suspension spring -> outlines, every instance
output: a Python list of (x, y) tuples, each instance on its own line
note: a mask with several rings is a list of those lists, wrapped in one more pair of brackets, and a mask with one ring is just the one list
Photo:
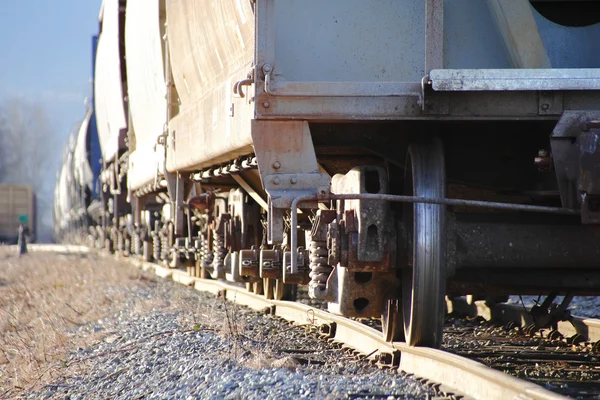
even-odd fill
[(117, 231), (116, 233), (117, 241), (117, 247), (118, 251), (120, 251), (124, 250), (124, 235), (121, 231)]
[(161, 243), (160, 256), (161, 254), (161, 260), (168, 260), (169, 254), (169, 249), (168, 236), (164, 233), (160, 235)]
[(210, 252), (208, 239), (206, 234), (201, 234), (201, 244), (200, 253), (201, 265), (204, 267), (210, 267), (213, 261), (213, 254), (211, 251)]
[(311, 279), (309, 284), (309, 288), (312, 288), (315, 293), (318, 292), (324, 293), (326, 289), (326, 282), (333, 268), (328, 265), (328, 251), (326, 241), (311, 241), (309, 248), (310, 267), (311, 271), (309, 275)]
[(226, 250), (224, 246), (224, 234), (215, 233), (214, 238), (214, 256), (213, 265), (216, 271), (224, 268), (224, 259), (226, 254)]
[(130, 238), (130, 250), (132, 254), (138, 254), (138, 250), (139, 246), (138, 245), (139, 241), (139, 237), (137, 231), (134, 230), (131, 235)]
[(160, 260), (161, 251), (161, 243), (159, 235), (157, 233), (153, 233), (152, 237), (153, 253), (153, 258), (156, 260)]

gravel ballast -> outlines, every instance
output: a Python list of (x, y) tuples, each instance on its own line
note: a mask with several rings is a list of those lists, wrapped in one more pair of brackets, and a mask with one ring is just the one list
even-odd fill
[[(295, 327), (284, 321), (248, 309), (160, 278), (151, 278), (142, 286), (127, 289), (128, 296), (123, 309), (117, 313), (71, 331), (73, 335), (100, 335), (101, 339), (87, 348), (76, 349), (59, 367), (63, 369), (65, 378), (45, 385), (38, 391), (27, 394), (28, 398), (69, 398), (154, 399), (163, 398), (186, 399), (353, 399), (424, 399), (434, 397), (434, 392), (412, 377), (378, 369), (366, 361), (359, 360), (311, 333), (304, 327)], [(108, 298), (122, 291), (118, 285), (106, 290)]]

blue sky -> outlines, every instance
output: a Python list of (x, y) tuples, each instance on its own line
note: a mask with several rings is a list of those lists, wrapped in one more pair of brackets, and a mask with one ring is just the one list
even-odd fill
[(102, 0), (21, 0), (3, 2), (0, 14), (0, 100), (16, 96), (42, 103), (49, 113), (56, 139), (63, 143), (74, 125), (84, 117), (85, 109), (83, 102), (85, 97), (89, 95), (91, 70), (91, 38), (98, 30), (98, 16)]
[(49, 125), (44, 132), (49, 132), (52, 136), (50, 145), (44, 140), (48, 153), (48, 168), (40, 172), (43, 180), (49, 184), (43, 189), (37, 187), (38, 203), (38, 239), (49, 240), (52, 217), (53, 188), (56, 174), (60, 166), (62, 153), (68, 137), (75, 127), (80, 124), (85, 115), (84, 99), (90, 95), (90, 82), (92, 67), (92, 37), (98, 31), (98, 17), (102, 0), (25, 0), (11, 1), (3, 0), (0, 13), (0, 103), (16, 98), (22, 98), (24, 104), (33, 103), (40, 104), (48, 115)]

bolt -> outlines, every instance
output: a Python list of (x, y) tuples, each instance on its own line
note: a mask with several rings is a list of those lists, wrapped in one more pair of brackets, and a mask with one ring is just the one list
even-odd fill
[(264, 70), (262, 71), (266, 74), (270, 73), (272, 70), (272, 66), (269, 64), (265, 64), (262, 69)]
[(281, 183), (281, 179), (279, 177), (275, 177), (273, 180), (273, 184), (275, 185), (279, 185)]
[(290, 180), (291, 184), (296, 184), (298, 181), (297, 177), (292, 177)]
[(263, 105), (264, 108), (268, 108), (270, 107), (270, 103), (268, 102), (264, 102)]
[(280, 169), (281, 167), (281, 163), (277, 161), (275, 161), (272, 166), (275, 169)]
[(550, 107), (550, 105), (546, 103), (543, 103), (542, 106), (542, 110), (548, 110)]

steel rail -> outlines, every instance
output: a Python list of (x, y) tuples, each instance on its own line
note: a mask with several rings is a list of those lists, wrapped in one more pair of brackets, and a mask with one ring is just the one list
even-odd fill
[[(387, 359), (392, 362), (399, 357), (399, 370), (412, 374), (420, 378), (441, 385), (441, 390), (446, 396), (459, 395), (474, 399), (499, 400), (511, 399), (520, 400), (556, 400), (569, 398), (545, 389), (533, 383), (519, 379), (488, 367), (478, 362), (440, 350), (428, 348), (410, 347), (401, 342), (386, 343), (379, 331), (353, 320), (342, 317), (299, 303), (288, 301), (267, 300), (264, 296), (251, 293), (244, 288), (222, 281), (192, 277), (185, 271), (167, 268), (155, 263), (145, 262), (137, 259), (114, 256), (118, 260), (127, 262), (143, 270), (201, 291), (217, 294), (230, 301), (259, 311), (269, 310), (272, 314), (302, 326), (310, 326), (329, 334), (329, 338), (365, 355), (367, 359), (376, 360)], [(31, 251), (50, 251), (62, 253), (82, 253), (86, 246), (70, 246), (36, 245)], [(477, 313), (486, 313), (482, 302), (476, 302), (470, 310), (481, 309)], [(596, 334), (600, 336), (600, 321), (595, 321)], [(456, 308), (460, 305), (455, 301), (447, 304)], [(108, 256), (114, 255), (99, 250), (100, 255)], [(584, 324), (593, 321), (581, 319)], [(95, 248), (86, 250), (94, 253)]]

